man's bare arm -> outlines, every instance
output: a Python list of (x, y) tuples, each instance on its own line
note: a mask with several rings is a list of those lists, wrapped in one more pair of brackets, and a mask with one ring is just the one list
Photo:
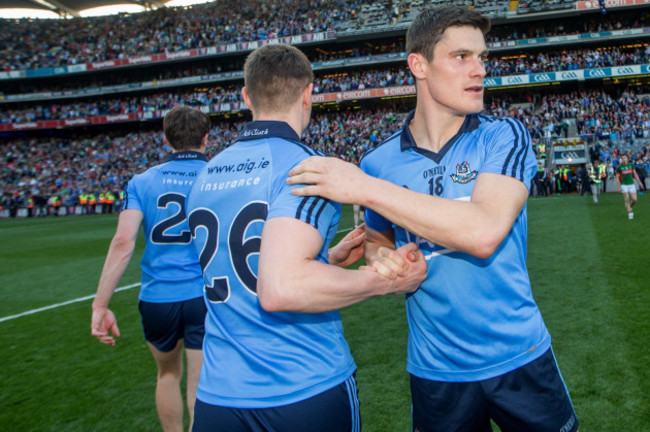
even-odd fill
[(416, 259), (410, 261), (404, 260), (406, 266), (394, 274), (395, 278), (384, 277), (380, 272), (367, 268), (356, 270), (349, 270), (320, 262), (315, 259), (322, 246), (322, 239), (319, 233), (314, 227), (296, 219), (278, 216), (267, 221), (263, 230), (259, 261), (257, 292), (260, 302), (265, 310), (274, 312), (281, 311), (308, 312), (312, 313), (336, 310), (375, 296), (411, 292), (417, 289), (426, 276), (426, 263), (422, 254), (413, 243), (398, 252), (405, 255), (412, 253)]
[(120, 333), (113, 312), (108, 309), (111, 298), (118, 284), (128, 265), (134, 250), (143, 215), (141, 211), (128, 209), (121, 212), (118, 221), (118, 225), (107, 254), (95, 298), (92, 304), (91, 332), (100, 342), (110, 345), (116, 344), (113, 336), (119, 337)]
[(292, 193), (299, 195), (320, 195), (339, 202), (360, 204), (373, 210), (394, 223), (422, 238), (452, 250), (466, 252), (481, 259), (492, 255), (507, 235), (526, 202), (528, 190), (522, 182), (509, 176), (485, 173), (478, 176), (472, 195), (466, 201), (441, 198), (412, 191), (389, 182), (365, 174), (358, 167), (335, 158), (313, 157), (302, 162), (292, 170), (288, 183), (308, 185), (293, 189)]

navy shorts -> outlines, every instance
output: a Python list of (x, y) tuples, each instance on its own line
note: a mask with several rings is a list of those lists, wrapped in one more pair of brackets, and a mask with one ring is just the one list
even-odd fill
[(413, 404), (412, 425), (414, 432), (452, 431), (475, 432), (492, 431), (490, 418), (501, 428), (502, 432), (575, 432), (578, 428), (578, 420), (551, 348), (542, 356), (526, 365), (500, 376), (478, 382), (441, 382), (427, 380), (411, 375), (411, 388)]
[(296, 403), (277, 407), (253, 409), (216, 406), (196, 400), (192, 432), (346, 432), (359, 432), (361, 428), (358, 394), (356, 386), (356, 380), (354, 375), (344, 382), (320, 394)]
[(138, 305), (142, 321), (144, 338), (162, 352), (169, 352), (175, 348), (179, 340), (183, 338), (185, 349), (202, 349), (203, 339), (205, 331), (204, 323), (207, 310), (203, 296), (193, 299), (179, 302), (159, 303), (140, 301)]

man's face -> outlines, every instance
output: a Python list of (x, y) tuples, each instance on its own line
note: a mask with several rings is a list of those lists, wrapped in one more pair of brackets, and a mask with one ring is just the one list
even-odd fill
[(486, 74), (484, 62), (487, 56), (487, 50), (483, 34), (479, 29), (469, 26), (454, 26), (444, 31), (442, 39), (435, 45), (433, 59), (428, 63), (427, 86), (434, 103), (444, 110), (447, 110), (456, 115), (464, 115), (483, 111), (483, 79)]

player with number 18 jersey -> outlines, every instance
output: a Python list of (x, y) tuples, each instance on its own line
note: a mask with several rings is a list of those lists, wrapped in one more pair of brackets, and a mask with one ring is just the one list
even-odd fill
[[(497, 251), (490, 258), (482, 260), (466, 253), (449, 250), (420, 238), (371, 210), (366, 209), (366, 225), (376, 231), (394, 230), (396, 247), (414, 240), (427, 258), (428, 278), (415, 293), (407, 295), (407, 310), (409, 333), (407, 370), (412, 374), (431, 381), (464, 382), (484, 380), (510, 372), (536, 359), (550, 348), (551, 339), (532, 294), (526, 263), (527, 216), (525, 206)], [(477, 177), (482, 173), (500, 174), (518, 179), (529, 188), (536, 171), (536, 163), (529, 135), (522, 123), (513, 119), (498, 119), (480, 114), (467, 115), (461, 129), (437, 153), (418, 147), (410, 131), (411, 113), (407, 118), (403, 129), (366, 154), (361, 161), (361, 168), (367, 173), (424, 194), (451, 199), (469, 201), (472, 196)]]

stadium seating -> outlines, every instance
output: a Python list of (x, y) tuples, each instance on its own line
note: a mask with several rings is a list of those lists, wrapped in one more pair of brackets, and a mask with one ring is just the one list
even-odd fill
[[(0, 28), (0, 129), (3, 151), (0, 167), (1, 206), (21, 208), (36, 197), (41, 204), (54, 194), (61, 197), (64, 213), (74, 212), (80, 192), (119, 191), (130, 177), (163, 159), (160, 118), (176, 103), (197, 106), (213, 115), (209, 154), (216, 154), (232, 140), (248, 115), (239, 94), (242, 83), (241, 67), (246, 54), (257, 44), (274, 39), (298, 44), (314, 62), (316, 95), (312, 125), (303, 138), (306, 143), (330, 155), (353, 161), (400, 127), (404, 114), (413, 107), (413, 80), (406, 68), (403, 41), (405, 29), (420, 9), (446, 1), (426, 0), (411, 2), (330, 1), (327, 15), (295, 0), (281, 11), (273, 1), (260, 10), (258, 1), (245, 1), (251, 7), (233, 15), (232, 0), (185, 9), (152, 11), (141, 14), (46, 23), (23, 20), (6, 21)], [(582, 14), (580, 21), (566, 15), (568, 9), (575, 15), (576, 1), (520, 1), (514, 10), (502, 2), (483, 0), (464, 2), (493, 17), (493, 29), (487, 37), (492, 56), (486, 66), (486, 113), (496, 116), (513, 116), (523, 121), (535, 141), (571, 136), (587, 144), (596, 139), (614, 156), (624, 151), (642, 159), (650, 137), (650, 81), (648, 31), (650, 16), (647, 9), (621, 8), (603, 17), (597, 9)], [(399, 89), (394, 97), (385, 98), (390, 89)], [(540, 13), (554, 19), (539, 20)], [(386, 92), (363, 93), (372, 89)]]

